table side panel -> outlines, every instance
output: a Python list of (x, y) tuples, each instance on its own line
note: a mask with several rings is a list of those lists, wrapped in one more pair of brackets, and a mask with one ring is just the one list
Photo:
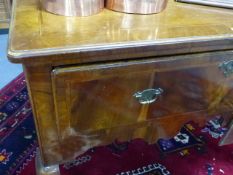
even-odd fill
[(24, 71), (26, 78), (28, 87), (28, 91), (30, 96), (32, 108), (33, 108), (34, 120), (36, 125), (38, 138), (40, 146), (41, 155), (43, 160), (44, 165), (51, 165), (59, 163), (57, 162), (62, 162), (62, 157), (60, 149), (60, 144), (58, 138), (56, 122), (54, 111), (54, 106), (52, 89), (51, 84), (51, 76), (52, 67), (50, 66), (44, 67), (24, 65)]

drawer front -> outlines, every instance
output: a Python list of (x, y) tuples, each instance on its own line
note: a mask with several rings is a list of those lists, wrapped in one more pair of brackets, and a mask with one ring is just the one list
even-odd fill
[(154, 142), (160, 137), (170, 136), (176, 133), (182, 124), (187, 121), (193, 119), (200, 122), (204, 122), (207, 114), (214, 114), (224, 112), (231, 111), (231, 87), (230, 78), (225, 76), (222, 70), (220, 69), (218, 60), (210, 61), (211, 57), (206, 57), (204, 61), (195, 58), (195, 62), (187, 58), (179, 62), (171, 57), (165, 61), (156, 59), (137, 61), (85, 66), (76, 66), (65, 68), (56, 68), (52, 73), (54, 97), (57, 122), (60, 140), (63, 147), (65, 158), (70, 159), (74, 153), (82, 152), (91, 147), (111, 143), (114, 139), (123, 140), (127, 140), (135, 138), (143, 138), (150, 142)]

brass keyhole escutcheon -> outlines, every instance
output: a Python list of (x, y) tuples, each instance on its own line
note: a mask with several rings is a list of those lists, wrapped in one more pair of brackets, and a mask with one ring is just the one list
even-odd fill
[(140, 92), (136, 92), (133, 96), (138, 100), (140, 104), (150, 104), (156, 101), (160, 95), (164, 92), (163, 89), (159, 88), (155, 88), (157, 89), (147, 89)]

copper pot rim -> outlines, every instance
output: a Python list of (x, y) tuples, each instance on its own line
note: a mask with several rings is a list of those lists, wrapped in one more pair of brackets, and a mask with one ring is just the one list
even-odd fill
[(166, 7), (168, 2), (168, 0), (123, 0), (106, 0), (105, 3), (105, 7), (108, 9), (119, 12), (133, 14), (140, 14), (147, 15), (159, 13), (163, 11)]

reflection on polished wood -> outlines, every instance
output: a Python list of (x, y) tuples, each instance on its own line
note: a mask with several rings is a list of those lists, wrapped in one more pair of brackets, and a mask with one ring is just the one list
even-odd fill
[[(39, 61), (48, 62), (56, 64), (62, 64), (65, 59), (57, 53), (64, 53), (69, 54), (69, 59), (73, 58), (77, 62), (85, 62), (105, 60), (113, 60), (134, 57), (164, 55), (182, 53), (192, 53), (200, 51), (228, 49), (233, 47), (229, 42), (232, 41), (233, 29), (232, 10), (222, 9), (185, 4), (169, 1), (167, 7), (162, 13), (151, 15), (138, 15), (126, 14), (105, 10), (97, 15), (91, 16), (86, 18), (74, 17), (65, 17), (54, 15), (40, 9), (38, 0), (20, 0), (14, 2), (14, 13), (10, 36), (9, 55), (11, 61), (18, 62), (22, 62), (22, 60), (35, 60), (37, 56)], [(129, 51), (125, 50), (129, 47)], [(55, 55), (55, 57), (49, 55)]]

